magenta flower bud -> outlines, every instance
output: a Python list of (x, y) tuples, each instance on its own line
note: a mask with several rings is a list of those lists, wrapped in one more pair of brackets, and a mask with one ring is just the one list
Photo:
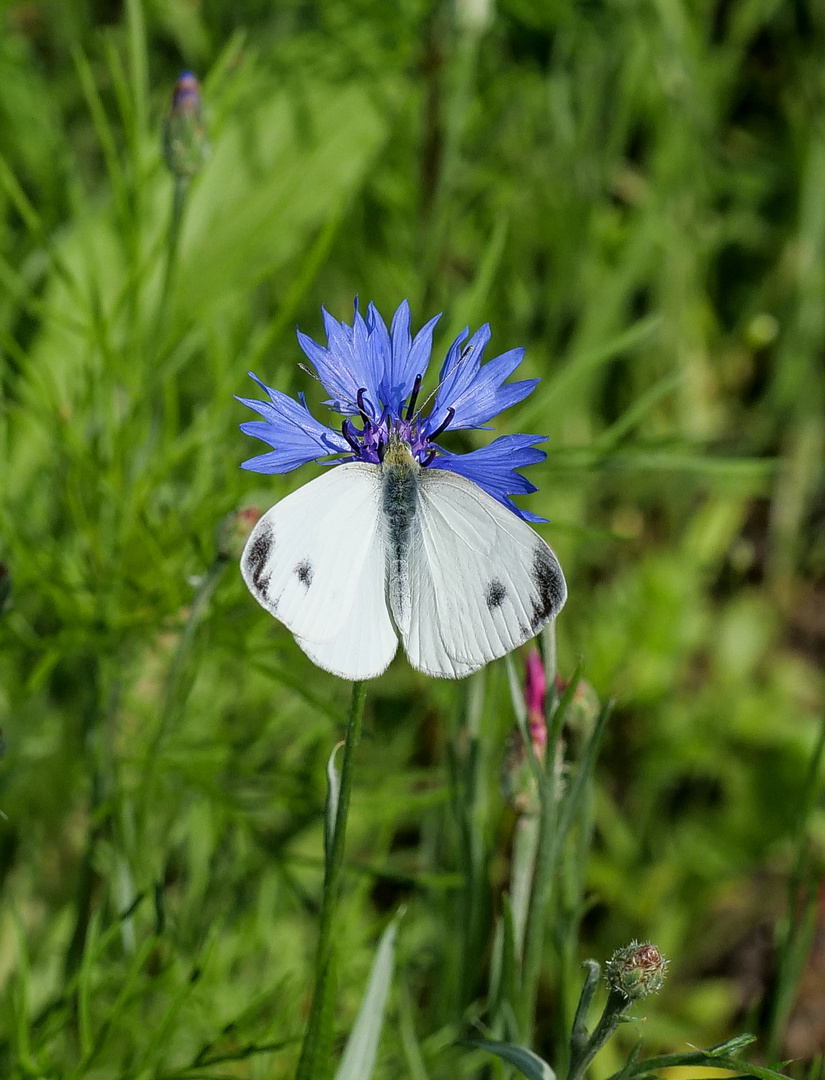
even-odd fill
[(171, 106), (165, 122), (163, 136), (163, 150), (166, 163), (173, 175), (180, 180), (190, 180), (201, 168), (209, 152), (209, 146), (203, 114), (200, 87), (197, 79), (191, 72), (185, 71), (179, 78), (174, 88)]
[(662, 986), (668, 963), (654, 944), (634, 941), (627, 946), (616, 951), (605, 966), (607, 979), (610, 986), (630, 1000), (639, 1000), (659, 991)]
[(531, 737), (537, 756), (541, 755), (547, 739), (545, 713), (545, 703), (547, 686), (543, 662), (537, 650), (531, 649), (528, 654), (526, 664), (525, 700)]

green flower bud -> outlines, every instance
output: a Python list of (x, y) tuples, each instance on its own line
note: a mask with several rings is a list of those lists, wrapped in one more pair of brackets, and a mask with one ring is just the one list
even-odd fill
[[(571, 741), (573, 751), (576, 755), (582, 750), (592, 735), (602, 705), (594, 688), (587, 680), (581, 678), (566, 711), (565, 726)], [(557, 676), (557, 693), (561, 698), (570, 683)]]
[(166, 163), (171, 173), (179, 180), (190, 180), (201, 168), (209, 154), (209, 144), (203, 114), (199, 82), (191, 72), (185, 72), (180, 76), (173, 92), (172, 103), (164, 125), (163, 138), (163, 152)]
[(640, 943), (634, 940), (627, 946), (616, 951), (605, 966), (607, 980), (611, 988), (621, 993), (629, 1000), (639, 1000), (659, 991), (663, 984), (668, 962), (661, 954), (656, 946), (650, 943)]
[[(529, 761), (522, 737), (518, 731), (514, 729), (508, 738), (501, 767), (501, 790), (504, 800), (519, 814), (537, 815), (540, 808), (537, 782)], [(539, 758), (543, 761), (543, 747)]]

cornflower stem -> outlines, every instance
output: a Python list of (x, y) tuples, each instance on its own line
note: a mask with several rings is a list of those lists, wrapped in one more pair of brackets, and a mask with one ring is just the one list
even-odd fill
[(169, 301), (173, 285), (186, 196), (189, 182), (186, 178), (176, 177), (174, 181), (169, 229), (167, 238), (166, 253), (156, 324), (156, 332), (158, 337), (163, 330)]
[(779, 1060), (783, 1031), (813, 935), (816, 905), (816, 877), (811, 872), (808, 849), (810, 818), (821, 788), (820, 772), (825, 750), (825, 719), (822, 720), (817, 741), (809, 763), (794, 831), (795, 856), (788, 884), (787, 914), (778, 952), (779, 962), (770, 1008), (768, 1031), (768, 1060)]
[(581, 1080), (593, 1059), (622, 1022), (632, 1001), (619, 990), (611, 987), (602, 1015), (593, 1033), (588, 1040), (584, 1026), (586, 1007), (590, 1003), (598, 976), (598, 965), (594, 964), (595, 976), (591, 967), (582, 994), (571, 1041), (571, 1058), (566, 1080)]
[(548, 718), (548, 728), (543, 771), (539, 782), (540, 809), (537, 852), (532, 894), (527, 918), (522, 971), (522, 991), (519, 1021), (524, 1044), (531, 1046), (535, 1021), (535, 1010), (548, 910), (558, 861), (560, 836), (558, 826), (557, 765), (565, 708), (555, 698), (555, 641), (551, 636), (547, 654)]
[(525, 933), (529, 908), (531, 890), (535, 869), (539, 835), (539, 818), (534, 814), (521, 814), (517, 820), (515, 829), (510, 888), (516, 956), (521, 960), (523, 953)]
[(312, 1005), (297, 1072), (297, 1080), (309, 1080), (324, 1075), (329, 1065), (329, 1048), (323, 1034), (326, 1018), (330, 1017), (334, 1003), (333, 946), (333, 932), (342, 871), (348, 814), (352, 784), (354, 753), (360, 739), (366, 692), (366, 682), (354, 682), (352, 689), (352, 698), (346, 726), (343, 757), (334, 826), (325, 864)]
[[(166, 255), (160, 292), (153, 330), (153, 349), (163, 357), (163, 342), (168, 322), (170, 301), (173, 293), (182, 223), (189, 182), (186, 178), (176, 177), (174, 183), (169, 227), (166, 246)], [(164, 405), (164, 427), (170, 441), (176, 437), (179, 429), (179, 407), (176, 384), (173, 375), (164, 373), (162, 377), (162, 389)]]

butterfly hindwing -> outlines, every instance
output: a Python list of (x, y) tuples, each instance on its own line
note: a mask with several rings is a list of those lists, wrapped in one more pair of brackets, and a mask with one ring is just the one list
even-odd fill
[(402, 640), (411, 662), (419, 670), (442, 677), (461, 677), (523, 644), (560, 611), (566, 599), (566, 583), (554, 553), (532, 528), (471, 481), (454, 473), (434, 469), (421, 472), (415, 527), (410, 538), (408, 559), (412, 604), (411, 624)]

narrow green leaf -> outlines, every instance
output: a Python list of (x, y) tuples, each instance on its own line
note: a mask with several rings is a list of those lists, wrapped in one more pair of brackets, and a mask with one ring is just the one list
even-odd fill
[(549, 402), (557, 403), (575, 382), (586, 374), (592, 373), (615, 357), (651, 340), (661, 327), (663, 319), (659, 314), (653, 314), (638, 321), (603, 345), (572, 355), (560, 369), (547, 379), (540, 394), (534, 394), (527, 405), (518, 410), (516, 422), (520, 430), (530, 430), (531, 424), (546, 416)]
[(588, 1038), (587, 1023), (590, 1006), (598, 983), (601, 971), (600, 966), (596, 961), (589, 959), (584, 961), (582, 966), (588, 969), (576, 1011), (571, 1038), (571, 1049), (575, 1051), (582, 1049), (586, 1043)]
[(788, 1080), (782, 1074), (770, 1068), (750, 1064), (732, 1055), (755, 1040), (752, 1035), (741, 1035), (733, 1039), (710, 1049), (662, 1055), (638, 1061), (628, 1062), (623, 1069), (611, 1076), (608, 1080), (627, 1080), (649, 1076), (664, 1068), (692, 1066), (707, 1066), (728, 1069), (742, 1077), (752, 1077), (758, 1080)]
[(339, 1067), (335, 1075), (335, 1080), (369, 1080), (374, 1068), (387, 1000), (393, 976), (398, 922), (397, 917), (387, 928), (382, 936), (355, 1023), (346, 1045)]
[(305, 1036), (300, 1057), (296, 1080), (322, 1080), (330, 1075), (329, 1065), (334, 1037), (334, 1010), (337, 979), (336, 955), (334, 949), (316, 981), (313, 1002), (313, 1008), (308, 1029)]
[(335, 764), (335, 757), (339, 749), (345, 744), (341, 740), (333, 749), (328, 760), (327, 767), (328, 789), (325, 811), (324, 845), (326, 861), (330, 860), (338, 810), (341, 778)]
[(399, 1014), (398, 1019), (400, 1035), (405, 1057), (411, 1080), (429, 1080), (423, 1054), (416, 1034), (412, 1015), (413, 1011), (409, 991), (401, 979), (399, 998)]
[(458, 1045), (484, 1050), (515, 1066), (527, 1080), (556, 1080), (554, 1072), (547, 1062), (528, 1049), (507, 1043), (480, 1039), (476, 1040), (461, 1040)]

